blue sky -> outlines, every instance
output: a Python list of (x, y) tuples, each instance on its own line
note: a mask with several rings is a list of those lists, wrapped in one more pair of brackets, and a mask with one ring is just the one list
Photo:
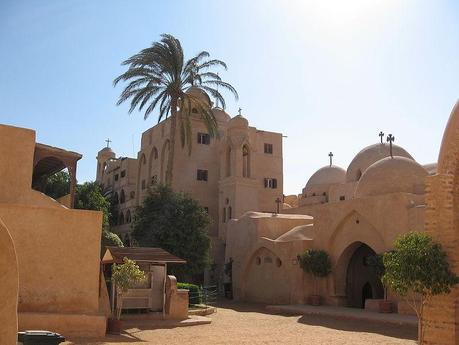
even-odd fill
[(188, 58), (203, 49), (228, 63), (229, 71), (220, 74), (236, 87), (240, 95), (239, 103), (229, 98), (227, 111), (234, 116), (240, 106), (251, 124), (261, 129), (281, 132), (288, 137), (284, 139), (284, 190), (286, 194), (299, 193), (313, 172), (328, 163), (328, 152), (333, 150), (335, 163), (345, 168), (360, 149), (379, 140), (378, 131), (395, 134), (396, 143), (404, 147), (422, 164), (436, 161), (443, 131), (450, 112), (459, 95), (459, 2), (436, 0), (335, 0), (313, 0), (151, 1), (42, 1), (1, 0), (0, 8), (0, 122), (35, 129), (40, 142), (80, 152), (85, 156), (79, 163), (78, 178), (80, 182), (95, 179), (96, 155), (108, 136), (113, 141), (112, 146), (118, 155), (133, 156), (139, 149), (141, 133), (156, 123), (155, 114), (145, 122), (141, 113), (127, 114), (127, 106), (116, 107), (115, 103), (122, 88), (112, 88), (112, 80), (123, 71), (122, 61), (158, 39), (161, 33), (171, 33), (181, 40)]

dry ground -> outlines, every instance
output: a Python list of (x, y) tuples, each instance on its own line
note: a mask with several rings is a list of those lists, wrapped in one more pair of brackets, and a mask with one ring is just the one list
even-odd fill
[(212, 323), (208, 325), (163, 329), (152, 329), (147, 322), (136, 323), (136, 327), (128, 325), (125, 333), (119, 336), (109, 336), (99, 341), (90, 341), (78, 340), (66, 342), (65, 345), (76, 344), (104, 345), (141, 344), (181, 345), (190, 344), (251, 344), (289, 344), (328, 345), (332, 344), (349, 345), (362, 345), (393, 344), (414, 345), (417, 331), (415, 327), (387, 325), (336, 319), (328, 317), (306, 316), (287, 316), (277, 315), (266, 312), (262, 306), (248, 304), (226, 303), (220, 306), (216, 314), (211, 315)]

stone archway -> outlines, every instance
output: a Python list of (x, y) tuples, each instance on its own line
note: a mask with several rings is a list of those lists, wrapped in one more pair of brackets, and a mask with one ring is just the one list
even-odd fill
[(373, 270), (368, 264), (368, 257), (376, 254), (374, 250), (364, 243), (360, 243), (353, 251), (348, 263), (346, 275), (346, 287), (347, 305), (351, 307), (364, 308), (366, 299), (379, 299), (384, 297), (384, 290), (381, 282)]
[(0, 272), (2, 272), (2, 284), (0, 284), (0, 294), (2, 301), (0, 304), (0, 344), (17, 344), (17, 339), (18, 320), (17, 317), (18, 295), (18, 274), (17, 259), (13, 241), (8, 230), (0, 218)]

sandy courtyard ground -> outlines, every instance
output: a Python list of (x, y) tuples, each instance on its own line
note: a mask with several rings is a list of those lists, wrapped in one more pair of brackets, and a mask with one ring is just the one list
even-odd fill
[(294, 344), (323, 345), (335, 344), (346, 345), (360, 345), (395, 344), (414, 345), (417, 331), (415, 327), (368, 323), (336, 319), (328, 317), (306, 316), (287, 316), (277, 315), (266, 312), (262, 306), (245, 304), (227, 303), (219, 306), (217, 313), (211, 315), (212, 323), (207, 325), (161, 329), (152, 329), (146, 321), (136, 322), (136, 327), (128, 325), (125, 333), (119, 336), (109, 336), (99, 341), (72, 340), (63, 344), (117, 345), (126, 344), (159, 344), (163, 345), (208, 344), (216, 345), (221, 344)]

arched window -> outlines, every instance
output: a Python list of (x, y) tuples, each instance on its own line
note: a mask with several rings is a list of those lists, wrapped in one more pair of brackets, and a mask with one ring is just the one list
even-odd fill
[(126, 203), (125, 202), (125, 193), (123, 188), (120, 193), (120, 204)]
[(113, 196), (113, 204), (117, 205), (119, 202), (119, 197), (117, 192), (115, 192)]
[(125, 220), (123, 212), (120, 212), (119, 216), (119, 220), (118, 224), (121, 225), (123, 225), (125, 222)]
[(130, 210), (127, 210), (126, 215), (126, 223), (131, 223), (131, 214)]
[(170, 147), (170, 144), (169, 140), (165, 140), (164, 144), (161, 151), (161, 165), (160, 178), (160, 182), (166, 183), (166, 174), (168, 159)]
[(226, 152), (226, 177), (232, 176), (231, 175), (231, 147), (228, 147), (227, 151)]
[(243, 172), (242, 170), (243, 176), (244, 177), (250, 177), (250, 153), (249, 149), (247, 145), (244, 145), (242, 148), (243, 167)]
[(232, 219), (232, 208), (230, 205), (228, 208), (228, 219)]

